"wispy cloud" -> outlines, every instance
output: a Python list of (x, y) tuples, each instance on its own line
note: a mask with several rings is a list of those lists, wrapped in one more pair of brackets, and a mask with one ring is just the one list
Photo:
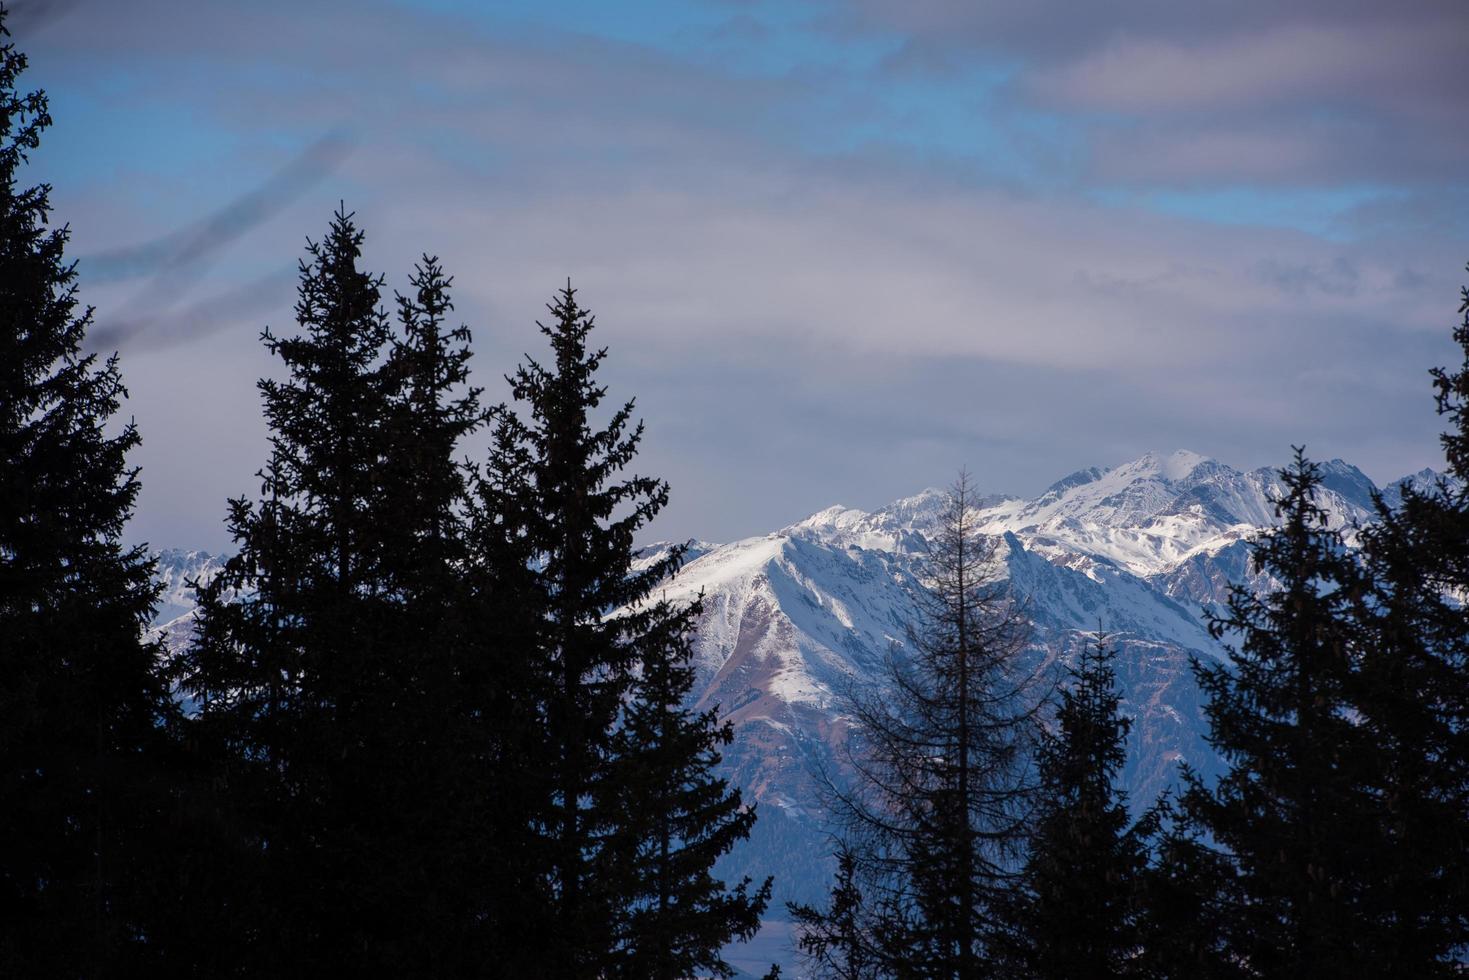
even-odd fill
[[(1034, 490), (1074, 466), (1182, 444), (1250, 466), (1274, 461), (1299, 440), (1389, 478), (1433, 461), (1435, 425), (1423, 371), (1441, 359), (1469, 233), (1442, 202), (1465, 199), (1458, 131), (1439, 132), (1464, 69), (1448, 58), (1458, 5), (1388, 16), (1376, 5), (1207, 7), (1199, 23), (1178, 5), (890, 4), (631, 4), (613, 30), (605, 14), (515, 6), (514, 16), (468, 4), (237, 4), (139, 0), (57, 20), (35, 38), (35, 83), (53, 89), (65, 158), (54, 200), (74, 231), (86, 298), (98, 304), (97, 343), (122, 347), (145, 445), (144, 536), (216, 546), (222, 497), (245, 490), (264, 450), (252, 380), (272, 368), (255, 339), (264, 322), (288, 330), (295, 258), (343, 197), (368, 229), (367, 262), (397, 288), (420, 250), (439, 253), (458, 284), (458, 312), (474, 327), (480, 379), (490, 382), (537, 342), (531, 323), (548, 293), (570, 273), (600, 317), (615, 386), (638, 393), (651, 424), (647, 464), (676, 486), (666, 533), (724, 537), (766, 529), (837, 499), (867, 505), (934, 481), (967, 460), (997, 489)], [(353, 133), (352, 153), (315, 142), (336, 131)], [(155, 138), (103, 141), (124, 122)]]
[(836, 20), (850, 30), (895, 32), (904, 38), (902, 65), (940, 71), (974, 57), (1002, 58), (1016, 67), (1016, 96), (1040, 110), (1066, 114), (1092, 134), (1102, 179), (1319, 183), (1349, 181), (1460, 181), (1469, 138), (1457, 120), (1469, 79), (1463, 52), (1469, 44), (1469, 8), (1452, 0), (1390, 5), (1368, 2), (1185, 4), (1113, 1), (1081, 6), (1056, 2), (963, 4), (920, 0), (907, 4), (855, 3)]

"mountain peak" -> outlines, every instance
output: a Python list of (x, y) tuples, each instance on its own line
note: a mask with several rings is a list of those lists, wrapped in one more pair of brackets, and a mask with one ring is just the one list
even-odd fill
[(784, 531), (813, 530), (829, 530), (844, 531), (852, 529), (867, 519), (869, 515), (864, 511), (838, 504), (827, 507), (788, 527)]
[(1322, 486), (1337, 493), (1344, 499), (1365, 510), (1371, 510), (1375, 485), (1360, 469), (1338, 458), (1320, 464)]
[(1201, 465), (1214, 462), (1211, 458), (1188, 450), (1181, 449), (1170, 453), (1150, 451), (1132, 462), (1120, 465), (1110, 472), (1128, 475), (1135, 478), (1154, 477), (1170, 483), (1185, 479), (1194, 473)]
[(1384, 487), (1382, 491), (1384, 501), (1391, 507), (1400, 506), (1405, 489), (1421, 494), (1432, 493), (1442, 480), (1451, 488), (1457, 488), (1460, 483), (1447, 475), (1434, 469), (1426, 467), (1417, 472), (1404, 476)]
[(1102, 468), (1093, 466), (1072, 473), (1054, 483), (1045, 490), (1041, 496), (1060, 495), (1073, 488), (1094, 482), (1104, 476), (1108, 471)]
[(880, 508), (873, 516), (885, 523), (902, 529), (911, 529), (933, 523), (949, 504), (951, 490), (942, 488), (930, 487), (916, 494), (898, 499)]
[[(1410, 487), (1416, 490), (1422, 491), (1430, 489), (1446, 478), (1444, 473), (1429, 467), (1425, 467), (1417, 472), (1404, 476), (1388, 485), (1389, 488), (1395, 488)], [(1455, 481), (1449, 479), (1449, 483), (1453, 485)]]

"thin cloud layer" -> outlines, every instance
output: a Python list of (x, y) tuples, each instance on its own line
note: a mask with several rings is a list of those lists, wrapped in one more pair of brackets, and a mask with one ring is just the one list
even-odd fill
[(1148, 2), (962, 4), (919, 1), (905, 4), (855, 3), (836, 20), (848, 29), (902, 35), (902, 54), (893, 64), (943, 71), (974, 57), (1002, 57), (1015, 67), (1017, 96), (1038, 109), (1064, 114), (1088, 131), (1099, 178), (1184, 183), (1211, 181), (1312, 183), (1366, 181), (1460, 181), (1469, 138), (1462, 125), (1462, 94), (1469, 89), (1469, 9), (1454, 0), (1414, 3), (1173, 4)]
[[(660, 534), (724, 538), (767, 530), (835, 501), (872, 506), (971, 464), (989, 489), (1031, 492), (1074, 468), (1182, 445), (1244, 466), (1278, 462), (1296, 441), (1390, 479), (1437, 459), (1426, 369), (1450, 355), (1448, 334), (1469, 235), (1442, 205), (1465, 186), (1445, 165), (1460, 137), (1434, 131), (1449, 103), (1440, 91), (1453, 9), (1389, 19), (1366, 4), (1329, 19), (1254, 3), (1194, 27), (1173, 5), (1102, 7), (1052, 27), (1032, 5), (739, 6), (633, 5), (618, 24), (536, 12), (487, 14), (472, 5), (220, 3), (143, 0), (56, 19), (34, 38), (31, 83), (51, 89), (59, 126), (34, 166), (73, 228), (85, 299), (99, 307), (94, 343), (121, 348), (143, 442), (145, 493), (135, 533), (159, 543), (220, 547), (224, 496), (250, 491), (265, 449), (253, 380), (275, 368), (258, 348), (260, 327), (289, 331), (295, 261), (343, 198), (367, 229), (367, 264), (400, 290), (419, 252), (437, 253), (456, 279), (458, 315), (474, 328), (478, 382), (490, 385), (539, 342), (532, 321), (568, 273), (599, 316), (615, 391), (637, 394), (650, 424), (646, 468), (672, 480), (675, 501)], [(353, 148), (210, 241), (205, 263), (185, 255), (188, 280), (111, 277), (98, 257), (149, 242), (178, 243), (312, 153), (313, 140), (334, 131), (353, 133)], [(1416, 52), (1366, 57), (1383, 29)], [(1269, 206), (1233, 207), (1240, 187), (1259, 188)], [(1337, 205), (1336, 186), (1379, 181)], [(1296, 222), (1276, 202), (1326, 214)], [(1218, 198), (1167, 199), (1180, 186)]]

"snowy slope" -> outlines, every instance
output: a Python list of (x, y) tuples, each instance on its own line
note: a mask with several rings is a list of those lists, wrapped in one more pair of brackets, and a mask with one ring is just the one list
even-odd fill
[[(757, 874), (761, 867), (784, 867), (787, 897), (816, 898), (824, 886), (824, 863), (809, 856), (825, 853), (822, 796), (814, 772), (837, 765), (846, 722), (842, 710), (844, 692), (881, 681), (881, 664), (890, 649), (901, 653), (926, 539), (946, 503), (943, 490), (927, 490), (869, 513), (836, 505), (772, 534), (707, 548), (675, 578), (668, 595), (684, 599), (705, 595), (695, 649), (701, 673), (700, 704), (719, 704), (738, 730), (725, 762), (730, 776), (765, 807), (756, 844), (730, 859), (727, 872)], [(1283, 489), (1275, 470), (1240, 471), (1193, 453), (1152, 454), (1110, 469), (1092, 468), (1067, 476), (1034, 500), (992, 496), (979, 501), (983, 532), (993, 537), (1000, 573), (1021, 597), (1035, 630), (1035, 656), (1064, 663), (1101, 630), (1120, 647), (1118, 673), (1125, 695), (1123, 710), (1134, 718), (1130, 761), (1123, 776), (1139, 809), (1172, 783), (1181, 760), (1208, 774), (1219, 766), (1206, 742), (1201, 700), (1188, 661), (1228, 655), (1208, 634), (1206, 611), (1220, 606), (1233, 585), (1267, 588), (1248, 566), (1248, 540), (1275, 521), (1273, 502)], [(1338, 527), (1369, 518), (1373, 485), (1358, 469), (1338, 460), (1324, 464), (1324, 505)]]
[(162, 588), (154, 619), (155, 625), (162, 625), (192, 611), (195, 605), (191, 583), (195, 580), (206, 583), (214, 577), (224, 565), (224, 557), (201, 551), (188, 551), (169, 549), (155, 554), (156, 576)]
[(155, 554), (156, 577), (161, 587), (159, 599), (155, 612), (151, 635), (162, 640), (167, 649), (176, 650), (187, 644), (192, 636), (195, 613), (194, 584), (205, 585), (222, 570), (226, 557), (202, 551), (186, 551), (178, 549), (167, 549)]
[[(1273, 502), (1283, 488), (1272, 468), (1243, 472), (1194, 453), (1179, 451), (1166, 456), (1153, 453), (1111, 469), (1085, 469), (1062, 479), (1033, 501), (1008, 501), (985, 511), (985, 530), (991, 533), (1015, 532), (1028, 547), (1049, 557), (1071, 553), (1108, 559), (1140, 576), (1161, 573), (1197, 554), (1214, 552), (1274, 521)], [(1373, 485), (1362, 472), (1338, 459), (1322, 464), (1325, 489), (1323, 503), (1338, 525), (1368, 517)]]

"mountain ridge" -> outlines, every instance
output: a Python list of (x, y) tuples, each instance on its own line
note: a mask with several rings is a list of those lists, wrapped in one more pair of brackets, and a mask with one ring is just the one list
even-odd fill
[[(782, 869), (781, 899), (818, 900), (826, 889), (829, 865), (821, 773), (838, 773), (851, 721), (844, 708), (846, 696), (881, 684), (887, 656), (902, 656), (917, 608), (925, 546), (944, 509), (948, 491), (931, 487), (868, 512), (835, 504), (775, 531), (724, 543), (690, 541), (686, 564), (660, 591), (673, 602), (704, 598), (694, 638), (698, 706), (718, 706), (736, 729), (721, 771), (763, 810), (752, 841), (724, 860), (724, 874), (761, 876), (772, 867)], [(1189, 661), (1196, 657), (1227, 658), (1229, 652), (1208, 633), (1207, 619), (1235, 586), (1265, 590), (1272, 586), (1249, 567), (1249, 539), (1274, 523), (1273, 500), (1283, 486), (1271, 468), (1242, 471), (1200, 454), (1183, 451), (1147, 454), (1112, 467), (1086, 467), (1058, 480), (1034, 499), (1000, 495), (978, 498), (979, 530), (994, 544), (993, 574), (1010, 582), (1034, 629), (1027, 655), (1038, 669), (1056, 669), (1104, 632), (1119, 649), (1117, 666), (1124, 711), (1135, 721), (1124, 779), (1136, 808), (1144, 807), (1172, 783), (1181, 760), (1207, 775), (1218, 771)], [(166, 591), (160, 610), (183, 611), (156, 626), (168, 646), (186, 642), (192, 624), (183, 582), (216, 574), (222, 558), (202, 552), (161, 552), (159, 566)], [(1322, 502), (1334, 526), (1346, 529), (1371, 519), (1375, 484), (1350, 463), (1325, 461)], [(1431, 469), (1404, 477), (1379, 491), (1391, 504), (1404, 484), (1424, 488), (1440, 478)], [(642, 549), (638, 565), (652, 561), (673, 545), (662, 541)]]

